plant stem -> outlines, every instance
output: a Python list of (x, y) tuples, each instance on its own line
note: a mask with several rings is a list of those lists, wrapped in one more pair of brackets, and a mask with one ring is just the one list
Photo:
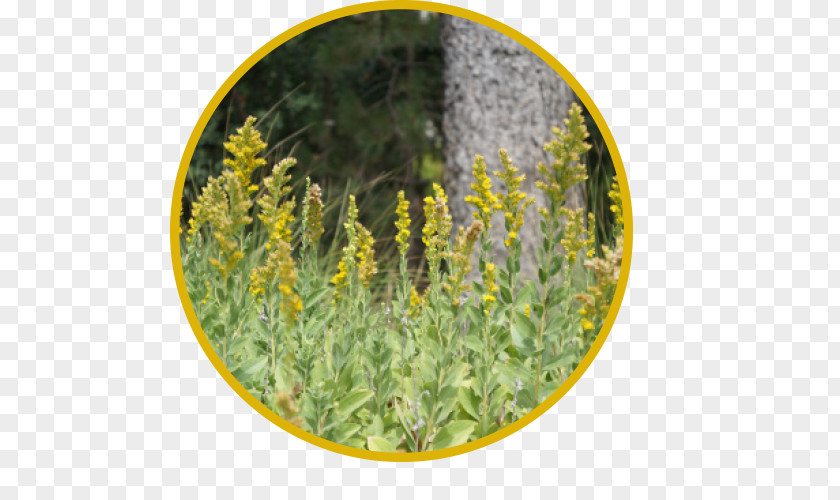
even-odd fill
[(540, 267), (546, 271), (545, 280), (541, 284), (541, 301), (542, 309), (538, 331), (537, 346), (539, 352), (535, 374), (534, 397), (534, 407), (538, 406), (539, 402), (539, 393), (541, 381), (542, 363), (544, 351), (544, 334), (546, 323), (548, 304), (548, 287), (551, 277), (548, 273), (550, 269), (551, 259), (550, 254), (553, 250), (553, 246), (556, 230), (556, 214), (558, 210), (556, 202), (552, 201), (547, 228), (547, 233), (544, 237), (549, 243), (547, 252), (544, 247), (544, 253)]

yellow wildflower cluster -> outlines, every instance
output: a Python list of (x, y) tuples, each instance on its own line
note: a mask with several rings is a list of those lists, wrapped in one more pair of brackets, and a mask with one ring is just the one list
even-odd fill
[(300, 427), (304, 427), (304, 422), (303, 418), (299, 416), (300, 409), (295, 398), (295, 394), (282, 391), (278, 391), (275, 395), (275, 399), (277, 407), (280, 411), (280, 416), (285, 420), (293, 425)]
[(606, 316), (610, 307), (620, 274), (623, 249), (623, 234), (616, 239), (615, 249), (612, 249), (605, 245), (603, 247), (604, 257), (588, 259), (583, 265), (592, 270), (595, 277), (595, 283), (587, 288), (587, 293), (574, 295), (576, 299), (583, 304), (579, 312), (581, 319), (581, 325), (584, 330), (594, 330)]
[(443, 256), (443, 252), (449, 242), (452, 224), (451, 217), (447, 204), (448, 200), (446, 195), (441, 186), (436, 183), (433, 184), (434, 198), (429, 196), (424, 199), (424, 212), (426, 220), (423, 230), (422, 229), (423, 236), (422, 240), (426, 247), (426, 254), (428, 262), (433, 269), (437, 269), (439, 261)]
[(227, 276), (244, 256), (239, 247), (240, 232), (252, 220), (249, 214), (253, 203), (250, 193), (258, 187), (250, 185), (250, 176), (254, 169), (265, 164), (265, 160), (257, 156), (267, 146), (260, 138), (260, 134), (253, 126), (256, 120), (251, 116), (224, 147), (232, 154), (233, 158), (226, 158), (223, 163), (228, 168), (218, 177), (209, 179), (201, 194), (193, 204), (187, 239), (189, 243), (205, 224), (211, 225), (212, 233), (219, 245), (219, 255), (209, 259), (210, 263), (221, 272), (223, 276)]
[(396, 214), (398, 218), (395, 224), (397, 231), (396, 240), (400, 254), (402, 256), (406, 255), (409, 245), (408, 240), (410, 236), (410, 232), (409, 228), (411, 221), (408, 213), (409, 201), (405, 199), (405, 194), (403, 190), (398, 191), (398, 201), (396, 210)]
[(357, 239), (355, 229), (355, 222), (357, 221), (359, 212), (356, 203), (356, 199), (354, 195), (349, 195), (348, 200), (347, 219), (344, 224), (344, 227), (347, 233), (348, 245), (344, 250), (345, 256), (351, 257), (355, 252)]
[(335, 286), (335, 293), (336, 297), (341, 297), (341, 292), (347, 285), (347, 267), (345, 259), (341, 259), (338, 264), (338, 270), (335, 275), (331, 278), (330, 282)]
[(485, 265), (485, 269), (483, 275), (484, 290), (483, 301), (485, 306), (485, 310), (489, 312), (489, 308), (496, 300), (495, 294), (498, 290), (498, 287), (496, 283), (496, 269), (495, 264), (491, 262), (487, 262)]
[(292, 234), (291, 224), (294, 220), (293, 210), (295, 205), (293, 199), (282, 203), (277, 212), (277, 216), (271, 229), (269, 243), (266, 244), (266, 249), (270, 250), (272, 245), (282, 241), (289, 243), (291, 242)]
[(355, 260), (358, 242), (356, 228), (355, 224), (358, 217), (358, 211), (354, 195), (349, 195), (348, 200), (347, 220), (345, 221), (344, 226), (348, 241), (346, 246), (343, 249), (343, 257), (338, 264), (338, 271), (330, 281), (335, 287), (335, 297), (338, 298), (342, 297), (341, 290), (347, 287), (349, 283), (349, 273), (351, 268), (355, 268)]
[(296, 204), (294, 199), (282, 201), (292, 190), (288, 184), (291, 178), (286, 172), (297, 163), (294, 158), (286, 158), (273, 167), (272, 174), (263, 180), (267, 192), (257, 201), (261, 209), (260, 218), (269, 230), (269, 240), (265, 248), (269, 250), (280, 241), (291, 242), (292, 232), (290, 225), (294, 220), (293, 210)]
[(578, 252), (588, 244), (588, 238), (583, 237), (587, 234), (583, 221), (583, 210), (579, 209), (573, 210), (566, 207), (561, 207), (559, 212), (567, 218), (561, 243), (565, 251), (565, 257), (571, 266), (577, 261)]
[(357, 262), (357, 268), (360, 282), (365, 288), (369, 287), (372, 278), (377, 272), (377, 267), (374, 256), (374, 251), (373, 246), (374, 240), (371, 232), (360, 223), (356, 221), (355, 226), (358, 236), (358, 249), (356, 254)]
[(487, 174), (487, 165), (482, 155), (476, 155), (474, 163), (472, 167), (472, 172), (475, 182), (471, 183), (471, 187), (475, 194), (466, 196), (464, 200), (467, 203), (475, 206), (476, 210), (473, 214), (474, 218), (482, 221), (484, 227), (489, 230), (490, 226), (490, 221), (495, 211), (501, 208), (498, 198), (492, 193), (492, 182), (490, 178)]
[(285, 197), (292, 191), (288, 184), (291, 178), (286, 172), (297, 163), (294, 158), (286, 158), (274, 166), (271, 174), (262, 180), (267, 192), (257, 200), (261, 210), (258, 216), (269, 230), (269, 240), (265, 246), (270, 252), (267, 256), (263, 265), (253, 269), (251, 273), (250, 293), (259, 301), (275, 283), (280, 294), (279, 301), (282, 314), (292, 323), (303, 308), (302, 300), (294, 291), (297, 278), (296, 263), (292, 255), (292, 230), (290, 226), (294, 221), (293, 211), (296, 204), (294, 198), (284, 201)]
[(323, 203), (321, 197), (321, 188), (317, 183), (311, 185), (308, 190), (307, 195), (305, 208), (306, 214), (306, 229), (303, 236), (308, 246), (315, 247), (324, 231), (322, 220), (323, 214)]
[(227, 200), (222, 183), (221, 177), (209, 178), (207, 183), (202, 189), (202, 191), (193, 204), (191, 210), (191, 217), (188, 222), (187, 243), (191, 242), (193, 236), (199, 232), (202, 226), (211, 220), (219, 216), (218, 211), (224, 210), (223, 205), (227, 206)]
[(268, 146), (262, 141), (260, 132), (254, 128), (256, 117), (250, 116), (242, 127), (238, 128), (236, 134), (229, 136), (229, 142), (224, 142), (224, 147), (234, 157), (224, 159), (223, 164), (231, 168), (239, 180), (244, 189), (252, 192), (257, 190), (259, 186), (251, 185), (250, 181), (252, 172), (257, 168), (266, 164), (266, 160), (257, 156)]
[(238, 178), (230, 171), (224, 171), (221, 176), (210, 179), (193, 205), (191, 218), (189, 222), (188, 240), (200, 230), (203, 225), (207, 224), (211, 225), (212, 233), (219, 245), (219, 258), (211, 257), (209, 262), (220, 271), (223, 276), (227, 276), (244, 256), (238, 247), (237, 235), (243, 227), (251, 222), (251, 218), (248, 213), (252, 204), (251, 200), (243, 190)]
[(542, 161), (537, 167), (539, 172), (544, 176), (545, 180), (537, 181), (535, 185), (540, 189), (544, 191), (549, 199), (560, 204), (564, 203), (567, 190), (574, 185), (587, 179), (586, 166), (580, 162), (581, 155), (587, 152), (592, 146), (585, 141), (590, 136), (583, 121), (582, 110), (579, 105), (573, 104), (570, 109), (568, 118), (564, 120), (566, 132), (555, 126), (552, 131), (556, 137), (544, 146), (545, 151), (552, 153), (554, 159), (549, 168)]
[(588, 214), (588, 221), (587, 232), (588, 236), (585, 241), (585, 245), (587, 249), (586, 256), (590, 258), (594, 257), (595, 251), (595, 242), (596, 222), (594, 214), (590, 211)]
[(450, 254), (452, 268), (448, 277), (448, 282), (443, 285), (444, 289), (450, 293), (452, 306), (456, 306), (460, 304), (460, 294), (470, 289), (469, 285), (465, 283), (466, 276), (470, 273), (472, 266), (470, 257), (474, 247), (480, 235), (484, 228), (483, 223), (479, 220), (473, 220), (471, 224), (465, 231), (463, 227), (460, 227), (455, 240), (455, 244)]
[(616, 176), (611, 185), (611, 190), (607, 193), (612, 202), (610, 209), (615, 215), (616, 226), (623, 227), (624, 222), (623, 217), (623, 206), (619, 187)]
[(413, 318), (418, 316), (421, 308), (426, 304), (427, 298), (425, 293), (422, 295), (419, 294), (414, 286), (412, 286), (410, 292), (410, 301), (409, 316)]
[(503, 169), (493, 173), (504, 182), (506, 193), (500, 195), (500, 207), (505, 217), (505, 227), (508, 232), (504, 241), (506, 247), (510, 247), (517, 237), (519, 230), (524, 222), (524, 210), (535, 201), (533, 197), (529, 197), (519, 189), (526, 176), (524, 174), (517, 176), (519, 169), (515, 167), (509, 155), (505, 149), (501, 149), (499, 153)]
[(292, 255), (291, 244), (281, 239), (275, 246), (273, 251), (269, 253), (263, 265), (253, 269), (250, 276), (251, 280), (249, 291), (258, 301), (267, 294), (268, 290), (277, 282), (277, 289), (280, 293), (279, 299), (281, 311), (290, 323), (296, 320), (298, 314), (303, 308), (303, 304), (300, 298), (294, 291), (297, 279), (297, 273), (296, 264)]
[(209, 280), (205, 281), (206, 290), (206, 294), (201, 303), (203, 305), (205, 305), (210, 298), (211, 284)]

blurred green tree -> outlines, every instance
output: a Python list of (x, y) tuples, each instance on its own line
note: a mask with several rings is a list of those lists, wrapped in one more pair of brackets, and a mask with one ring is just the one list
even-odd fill
[(315, 27), (286, 42), (254, 65), (237, 83), (217, 108), (199, 141), (192, 159), (184, 192), (185, 221), (189, 214), (190, 206), (209, 176), (219, 175), (225, 153), (222, 144), (251, 114), (259, 119), (258, 126), (269, 146), (266, 155), (268, 166), (254, 177), (265, 175), (269, 167), (286, 156), (295, 156), (299, 161), (292, 184), (299, 186), (306, 174), (329, 192), (343, 193), (348, 183), (363, 203), (374, 205), (368, 214), (391, 212), (395, 203), (394, 192), (404, 188), (409, 198), (418, 200), (415, 213), (420, 212), (419, 199), (442, 174), (442, 61), (438, 14), (418, 11), (380, 11), (346, 17)]

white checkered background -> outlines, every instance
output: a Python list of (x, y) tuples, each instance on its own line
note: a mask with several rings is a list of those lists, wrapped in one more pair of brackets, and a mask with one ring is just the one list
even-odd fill
[(345, 498), (426, 498), (617, 497), (840, 498), (840, 308), (828, 296), (840, 279), (840, 235), (829, 227), (840, 214), (840, 35), (840, 2), (713, 2), (590, 2), (517, 6), (512, 2), (453, 2), (505, 22), (539, 42), (572, 72), (600, 108), (617, 141), (630, 180), (635, 228), (632, 269), (622, 311), (601, 353), (577, 385), (556, 406), (524, 430), (485, 449), (441, 461), (401, 464), (371, 462), (326, 452), (286, 434), (240, 400), (214, 370), (199, 347), (181, 309), (171, 268), (168, 231), (171, 191), (184, 146), (204, 106), (227, 76), (258, 47), (304, 19), (341, 6), (337, 1), (250, 6), (245, 2), (106, 2), (50, 4), (25, 0), (0, 7), (0, 450), (0, 498), (96, 497), (123, 498), (291, 497)]

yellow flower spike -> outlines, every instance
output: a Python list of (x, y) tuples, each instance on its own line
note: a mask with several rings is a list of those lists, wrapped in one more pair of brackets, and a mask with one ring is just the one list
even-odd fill
[(496, 283), (496, 270), (495, 265), (491, 262), (485, 263), (485, 270), (483, 274), (483, 281), (485, 292), (483, 296), (483, 302), (486, 307), (484, 312), (489, 312), (489, 308), (495, 301), (495, 294), (498, 290), (498, 287)]
[(561, 244), (566, 252), (566, 259), (571, 266), (577, 261), (578, 252), (587, 245), (588, 240), (584, 239), (586, 232), (583, 223), (583, 209), (572, 210), (566, 207), (561, 207), (560, 213), (566, 216), (567, 220), (564, 229), (564, 236), (561, 240)]
[(344, 255), (347, 262), (346, 264), (352, 264), (354, 255), (355, 255), (357, 246), (357, 236), (355, 223), (358, 218), (358, 211), (356, 203), (356, 199), (354, 195), (349, 195), (348, 200), (347, 219), (344, 224), (344, 227), (347, 234), (348, 243), (344, 250)]
[(590, 137), (582, 115), (582, 108), (575, 102), (570, 108), (568, 116), (564, 121), (566, 131), (562, 130), (558, 127), (553, 127), (552, 132), (556, 137), (544, 146), (544, 150), (552, 154), (554, 159), (549, 167), (542, 163), (538, 164), (537, 169), (544, 179), (536, 183), (536, 187), (544, 191), (547, 197), (555, 203), (564, 204), (567, 190), (571, 187), (587, 179), (586, 166), (580, 162), (582, 155), (592, 147), (585, 140)]
[(297, 318), (297, 303), (301, 300), (293, 290), (297, 281), (297, 265), (292, 255), (292, 230), (291, 226), (294, 222), (295, 199), (283, 200), (293, 191), (288, 182), (293, 178), (287, 171), (298, 163), (294, 158), (287, 158), (274, 165), (270, 175), (262, 179), (266, 192), (256, 201), (260, 208), (259, 218), (268, 229), (269, 235), (265, 247), (268, 254), (263, 265), (255, 268), (251, 271), (251, 281), (250, 292), (258, 302), (276, 282), (280, 294), (280, 310), (290, 323)]
[(585, 246), (587, 249), (586, 255), (588, 259), (594, 257), (595, 251), (595, 241), (596, 237), (595, 233), (596, 229), (596, 223), (594, 214), (592, 212), (588, 212), (588, 218), (587, 233), (588, 237), (585, 241)]
[(334, 294), (336, 299), (342, 298), (342, 289), (349, 287), (351, 273), (355, 274), (356, 270), (356, 264), (357, 252), (359, 241), (356, 224), (358, 216), (358, 211), (354, 195), (349, 195), (348, 199), (347, 218), (344, 224), (347, 240), (347, 245), (342, 249), (343, 257), (338, 264), (338, 270), (331, 280), (331, 283), (335, 286), (335, 290)]
[(449, 283), (447, 288), (450, 292), (452, 305), (456, 306), (460, 304), (460, 294), (470, 289), (469, 285), (464, 282), (472, 268), (471, 259), (471, 255), (474, 247), (480, 235), (484, 228), (483, 223), (479, 220), (474, 220), (466, 231), (462, 226), (459, 230), (455, 239), (455, 244), (449, 255), (452, 263), (452, 267), (448, 277)]
[(576, 294), (575, 298), (581, 303), (581, 309), (577, 312), (581, 317), (581, 325), (584, 330), (592, 330), (605, 319), (609, 311), (619, 278), (623, 251), (623, 234), (616, 239), (615, 248), (610, 248), (605, 245), (601, 246), (605, 257), (588, 259), (583, 264), (594, 273), (595, 283), (587, 288), (586, 293)]
[(424, 198), (424, 212), (426, 220), (422, 232), (423, 236), (422, 240), (426, 247), (426, 256), (433, 273), (437, 271), (440, 259), (444, 258), (443, 251), (449, 242), (452, 226), (452, 222), (447, 203), (448, 199), (441, 186), (435, 183), (433, 187), (435, 198), (429, 197)]
[(203, 225), (210, 222), (211, 215), (215, 214), (221, 204), (227, 204), (227, 200), (221, 183), (222, 179), (218, 177), (209, 178), (202, 191), (192, 206), (192, 214), (188, 224), (188, 236), (196, 235)]
[(297, 272), (296, 263), (292, 255), (292, 249), (289, 243), (281, 240), (267, 256), (263, 265), (253, 269), (250, 276), (251, 282), (249, 290), (258, 302), (266, 295), (266, 291), (276, 284), (276, 288), (280, 293), (279, 298), (280, 310), (289, 324), (297, 319), (298, 314), (302, 309), (302, 302), (300, 298), (294, 291), (297, 280)]
[(338, 264), (338, 272), (334, 275), (330, 281), (335, 287), (335, 294), (337, 298), (341, 298), (341, 292), (347, 285), (347, 268), (345, 260), (341, 259)]
[(250, 179), (254, 170), (266, 163), (265, 159), (256, 156), (268, 146), (262, 141), (260, 132), (254, 128), (256, 117), (249, 116), (242, 127), (238, 128), (236, 134), (229, 136), (229, 142), (224, 142), (224, 147), (234, 158), (224, 158), (223, 164), (230, 168), (239, 179), (244, 189), (252, 192), (256, 190), (256, 186), (251, 186)]
[(492, 182), (487, 174), (487, 165), (482, 155), (476, 155), (474, 163), (472, 167), (472, 174), (475, 180), (470, 186), (475, 194), (466, 196), (464, 200), (475, 207), (474, 217), (482, 222), (487, 230), (491, 227), (490, 221), (495, 211), (501, 208), (498, 198), (492, 193)]
[(233, 172), (228, 170), (223, 172), (221, 176), (209, 179), (197, 200), (193, 203), (192, 216), (189, 222), (188, 236), (193, 236), (205, 225), (209, 225), (213, 236), (217, 242), (219, 247), (218, 257), (208, 258), (209, 262), (224, 276), (228, 275), (236, 266), (243, 256), (242, 252), (238, 250), (238, 235), (243, 228), (252, 221), (248, 214), (252, 205), (251, 201), (238, 178)]
[(410, 236), (410, 232), (409, 228), (411, 221), (408, 213), (409, 201), (405, 199), (405, 193), (401, 189), (398, 193), (398, 201), (396, 210), (396, 214), (398, 218), (395, 224), (397, 231), (395, 239), (397, 243), (400, 255), (405, 256), (408, 250), (409, 244), (408, 240)]
[(355, 225), (358, 236), (357, 267), (360, 281), (365, 288), (369, 287), (371, 279), (377, 272), (377, 266), (375, 261), (373, 245), (374, 241), (371, 232), (360, 223), (356, 221)]
[(415, 287), (412, 285), (410, 292), (410, 305), (408, 313), (410, 317), (415, 318), (418, 316), (422, 307), (426, 302), (426, 298), (425, 293), (423, 296), (419, 295)]
[(619, 227), (623, 227), (624, 223), (623, 218), (623, 209), (620, 191), (617, 180), (616, 176), (611, 185), (611, 190), (607, 193), (612, 202), (610, 209), (615, 215), (615, 222)]
[(315, 247), (324, 232), (322, 219), (323, 217), (323, 203), (321, 197), (321, 187), (316, 183), (311, 185), (308, 190), (306, 201), (306, 231), (304, 235), (308, 246)]
[(286, 158), (273, 167), (272, 174), (266, 177), (263, 182), (267, 192), (256, 201), (262, 211), (258, 216), (269, 230), (269, 240), (267, 248), (269, 251), (273, 245), (280, 241), (291, 242), (292, 234), (291, 226), (295, 219), (293, 213), (296, 203), (294, 197), (288, 200), (283, 201), (292, 190), (288, 184), (292, 177), (286, 172), (298, 162), (293, 158)]
[(505, 216), (505, 225), (508, 233), (504, 242), (506, 247), (510, 247), (517, 237), (519, 230), (524, 223), (524, 212), (527, 207), (534, 203), (534, 198), (528, 196), (520, 190), (521, 184), (525, 179), (525, 175), (516, 175), (519, 169), (513, 165), (513, 161), (505, 149), (500, 149), (499, 153), (503, 169), (493, 173), (502, 180), (507, 192), (499, 195), (499, 205)]

